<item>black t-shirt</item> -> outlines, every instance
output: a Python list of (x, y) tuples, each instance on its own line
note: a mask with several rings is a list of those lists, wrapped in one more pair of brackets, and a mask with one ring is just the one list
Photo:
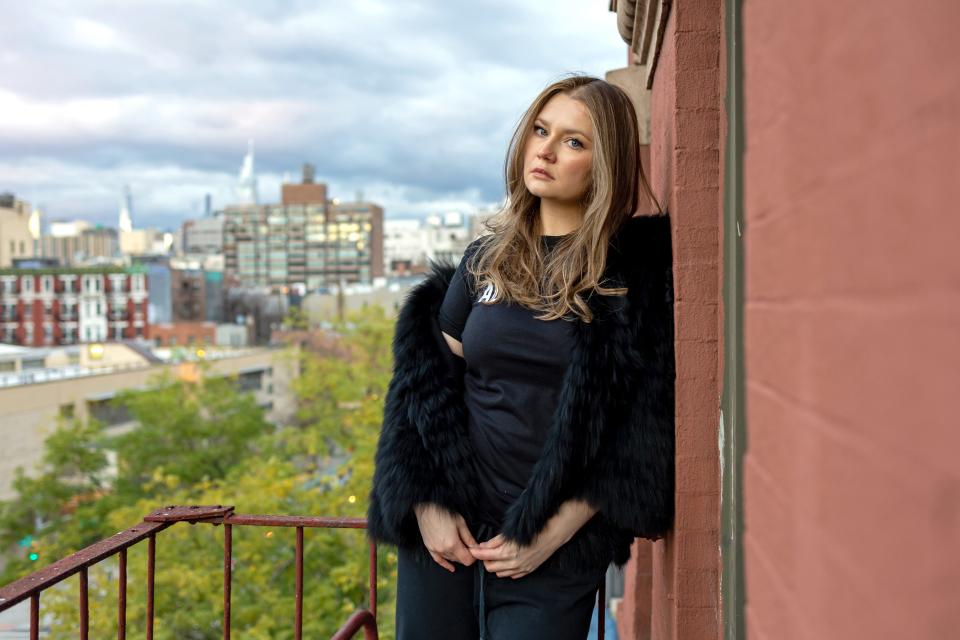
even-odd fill
[[(464, 397), (468, 412), (468, 431), (479, 461), (487, 516), (499, 524), (507, 507), (518, 497), (525, 486), (546, 440), (572, 349), (574, 323), (567, 319), (546, 321), (535, 318), (538, 312), (514, 303), (483, 304), (479, 300), (492, 296), (492, 286), (482, 293), (476, 290), (474, 278), (466, 269), (466, 263), (480, 242), (476, 239), (467, 249), (451, 281), (439, 312), (438, 320), (442, 330), (462, 343), (465, 362)], [(545, 249), (549, 252), (563, 236), (541, 236)]]

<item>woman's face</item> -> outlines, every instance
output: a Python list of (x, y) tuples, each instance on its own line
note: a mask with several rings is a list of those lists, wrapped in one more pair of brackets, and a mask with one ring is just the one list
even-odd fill
[[(585, 105), (563, 94), (556, 94), (544, 105), (527, 134), (523, 155), (524, 161), (523, 178), (528, 191), (544, 200), (554, 200), (558, 202), (578, 201), (588, 189), (592, 165), (594, 133)], [(536, 173), (537, 169), (545, 171), (547, 175)]]

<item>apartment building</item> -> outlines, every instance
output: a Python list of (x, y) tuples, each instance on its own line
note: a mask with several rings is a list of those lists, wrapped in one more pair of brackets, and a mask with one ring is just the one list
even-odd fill
[(109, 266), (93, 268), (0, 269), (0, 342), (26, 346), (43, 346), (142, 338), (147, 335), (148, 319), (148, 292), (145, 271), (142, 267), (123, 268)]

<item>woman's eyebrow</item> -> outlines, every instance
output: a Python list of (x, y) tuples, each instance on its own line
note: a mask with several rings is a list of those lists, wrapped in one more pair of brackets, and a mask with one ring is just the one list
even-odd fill
[[(578, 130), (572, 129), (566, 129), (562, 131), (565, 133), (575, 133), (583, 136), (589, 140), (591, 140), (590, 136)], [(549, 122), (540, 117), (535, 118), (535, 122), (539, 121), (540, 122), (547, 126), (551, 126)]]

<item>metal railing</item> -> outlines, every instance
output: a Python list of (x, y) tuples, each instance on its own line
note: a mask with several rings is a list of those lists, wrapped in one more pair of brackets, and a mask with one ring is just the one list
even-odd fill
[[(205, 523), (224, 526), (223, 599), (223, 639), (228, 640), (231, 636), (232, 542), (233, 526), (287, 527), (296, 528), (294, 638), (301, 640), (303, 624), (303, 536), (305, 528), (344, 528), (365, 529), (366, 518), (338, 518), (235, 514), (232, 506), (213, 505), (209, 506), (171, 506), (151, 512), (137, 525), (96, 543), (19, 580), (0, 588), (0, 612), (28, 599), (30, 603), (30, 639), (39, 640), (40, 597), (42, 592), (79, 573), (79, 635), (82, 640), (87, 640), (89, 631), (88, 568), (117, 554), (119, 563), (117, 636), (119, 640), (126, 639), (127, 549), (147, 539), (146, 638), (152, 640), (154, 629), (154, 583), (157, 534), (178, 522)], [(361, 609), (353, 613), (334, 635), (331, 640), (347, 640), (363, 629), (365, 640), (377, 640), (376, 607), (377, 552), (375, 543), (370, 542), (369, 609)]]
[[(295, 597), (294, 634), (295, 640), (302, 640), (303, 604), (304, 528), (366, 528), (366, 518), (340, 518), (235, 514), (233, 506), (212, 505), (208, 506), (169, 506), (147, 514), (141, 523), (85, 548), (38, 571), (0, 588), (0, 612), (30, 599), (30, 640), (39, 640), (39, 617), (41, 593), (79, 572), (79, 635), (82, 640), (88, 640), (89, 618), (88, 593), (88, 568), (117, 554), (119, 562), (117, 638), (123, 640), (126, 636), (127, 549), (146, 539), (148, 543), (147, 568), (146, 639), (153, 640), (155, 612), (154, 607), (154, 583), (157, 533), (179, 522), (224, 525), (223, 594), (223, 639), (228, 640), (231, 636), (232, 552), (233, 526), (286, 527), (296, 528), (295, 557)], [(377, 552), (375, 543), (371, 542), (369, 557), (369, 608), (356, 610), (330, 639), (348, 640), (363, 630), (365, 640), (378, 640), (376, 616)], [(605, 640), (605, 581), (600, 584), (597, 596), (597, 640)]]

